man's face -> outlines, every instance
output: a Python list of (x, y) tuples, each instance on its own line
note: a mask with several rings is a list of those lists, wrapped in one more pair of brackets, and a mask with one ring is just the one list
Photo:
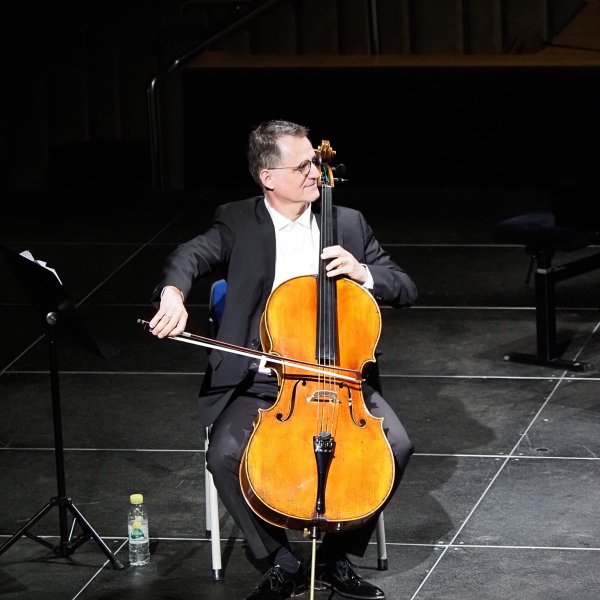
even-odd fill
[(270, 200), (288, 205), (297, 203), (302, 204), (311, 203), (320, 197), (320, 191), (318, 184), (320, 177), (320, 171), (314, 163), (316, 154), (309, 139), (284, 135), (278, 142), (281, 153), (281, 163), (263, 171), (268, 171), (268, 187), (272, 188), (270, 196)]

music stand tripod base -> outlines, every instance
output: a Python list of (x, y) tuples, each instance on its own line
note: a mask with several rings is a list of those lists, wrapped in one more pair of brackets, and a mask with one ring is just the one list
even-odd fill
[[(102, 539), (72, 502), (71, 498), (54, 496), (49, 501), (39, 512), (35, 515), (0, 548), (0, 555), (23, 536), (37, 542), (53, 551), (57, 556), (66, 557), (74, 553), (76, 549), (92, 537), (116, 570), (124, 569), (124, 565), (116, 558)], [(48, 513), (53, 507), (58, 507), (61, 532), (61, 541), (55, 545), (29, 531), (32, 527)], [(74, 538), (70, 538), (62, 529), (67, 526), (63, 516), (67, 509), (71, 512), (75, 520), (84, 532)]]

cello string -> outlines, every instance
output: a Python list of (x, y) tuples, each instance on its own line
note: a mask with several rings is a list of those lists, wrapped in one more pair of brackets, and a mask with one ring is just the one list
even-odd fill
[[(325, 286), (326, 310), (325, 318), (327, 319), (325, 330), (326, 339), (325, 342), (327, 360), (329, 366), (333, 366), (337, 362), (335, 354), (335, 317), (334, 313), (335, 305), (334, 300), (335, 280), (326, 277)], [(333, 433), (332, 429), (334, 418), (335, 405), (334, 396), (334, 376), (332, 375), (327, 377), (327, 381), (325, 399), (327, 417), (326, 430)], [(326, 226), (327, 246), (331, 246), (334, 242), (333, 238), (332, 217), (332, 194), (330, 185), (324, 185), (324, 196), (326, 200), (326, 207), (323, 208), (323, 213), (327, 221)]]
[[(325, 295), (326, 291), (326, 275), (325, 266), (320, 258), (319, 296), (319, 323), (318, 358), (321, 365), (325, 364), (325, 338), (327, 331), (325, 319), (326, 313), (327, 299)], [(321, 190), (321, 243), (320, 251), (328, 245), (327, 233), (328, 229), (327, 208), (327, 201), (325, 181), (322, 181)], [(325, 389), (325, 376), (319, 382), (318, 396), (317, 403), (318, 409), (319, 427), (317, 433), (326, 430), (325, 417), (325, 413), (322, 403), (325, 397), (320, 391)], [(323, 166), (322, 173), (324, 179), (325, 166)]]
[[(332, 323), (330, 328), (331, 334), (331, 355), (333, 358), (332, 366), (339, 366), (338, 345), (338, 338), (337, 297), (336, 292), (338, 277), (330, 282), (329, 288), (331, 297), (330, 305), (332, 308), (330, 312)], [(336, 371), (332, 369), (331, 382), (330, 421), (330, 432), (335, 436), (335, 430), (336, 418), (339, 412)], [(332, 235), (331, 244), (338, 241), (333, 239), (333, 208), (332, 204), (333, 188), (333, 173), (329, 171), (331, 180), (330, 187), (330, 218), (332, 221), (330, 229)]]
[[(322, 309), (324, 269), (322, 260), (320, 255), (325, 245), (325, 238), (326, 224), (323, 187), (321, 190), (321, 208), (320, 239), (318, 265), (319, 265), (317, 282), (318, 286), (317, 301), (317, 325), (316, 358), (320, 366), (323, 363), (321, 351), (323, 347), (322, 341), (323, 331), (323, 313)], [(321, 399), (319, 391), (322, 387), (322, 375), (319, 374), (316, 391), (316, 428), (315, 435), (318, 435), (323, 429)]]

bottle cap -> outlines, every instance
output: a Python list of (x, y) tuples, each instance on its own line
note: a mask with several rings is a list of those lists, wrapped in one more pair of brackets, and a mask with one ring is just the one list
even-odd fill
[(130, 495), (130, 503), (133, 504), (139, 504), (143, 503), (144, 499), (143, 498), (143, 494), (137, 493)]

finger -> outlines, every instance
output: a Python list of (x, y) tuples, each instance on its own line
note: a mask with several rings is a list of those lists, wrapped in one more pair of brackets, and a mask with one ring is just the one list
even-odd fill
[(346, 273), (350, 271), (351, 269), (351, 262), (348, 258), (348, 256), (340, 256), (337, 261), (336, 266), (339, 272), (342, 273)]
[(183, 333), (185, 330), (188, 315), (187, 311), (183, 310), (178, 316), (170, 320), (169, 324), (170, 330), (168, 334), (170, 337), (177, 336)]
[(160, 324), (159, 325), (156, 329), (156, 336), (160, 339), (164, 338), (170, 335), (173, 328), (170, 324), (171, 323), (165, 323), (164, 325)]
[(161, 321), (163, 315), (156, 314), (149, 323), (149, 329), (154, 330)]
[(342, 275), (344, 274), (344, 270), (342, 266), (338, 264), (339, 265), (335, 265), (331, 264), (333, 265), (328, 265), (326, 268), (326, 275), (329, 277), (333, 277), (337, 276)]
[(321, 255), (321, 258), (326, 259), (333, 259), (342, 255), (344, 251), (342, 247), (338, 245), (323, 248)]
[(163, 314), (160, 318), (158, 322), (162, 329), (166, 328), (169, 324), (171, 324), (172, 319), (171, 315)]
[(162, 314), (163, 315), (157, 314), (149, 323), (150, 332), (154, 335), (158, 337), (164, 337), (165, 334), (164, 331), (171, 321), (171, 319), (168, 315)]

